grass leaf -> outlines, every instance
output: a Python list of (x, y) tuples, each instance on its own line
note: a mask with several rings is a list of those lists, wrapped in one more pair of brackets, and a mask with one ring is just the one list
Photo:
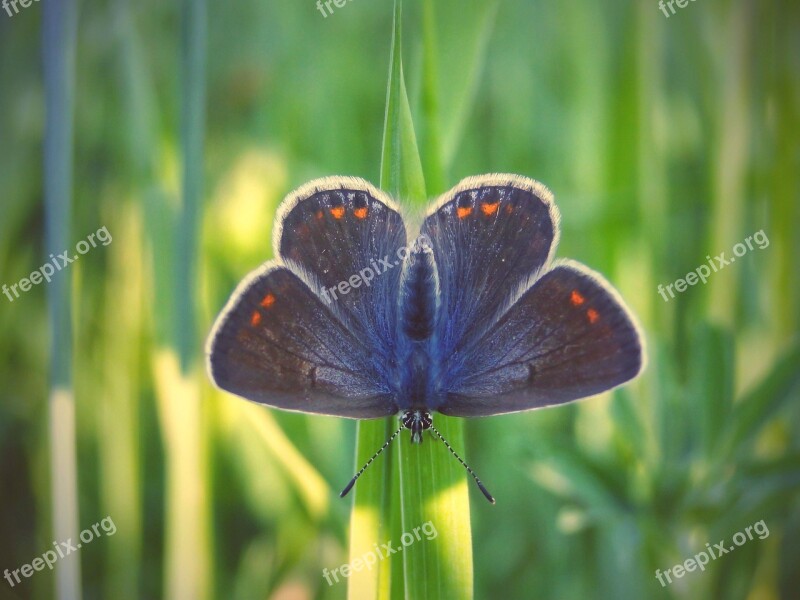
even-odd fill
[(800, 382), (800, 345), (795, 345), (780, 358), (770, 373), (749, 393), (737, 403), (731, 415), (725, 430), (721, 435), (721, 448), (714, 456), (727, 457), (734, 448), (740, 451), (748, 451), (747, 442), (752, 442), (768, 421), (791, 400), (796, 399), (796, 391)]
[(471, 63), (471, 67), (464, 81), (464, 86), (462, 92), (452, 95), (456, 102), (454, 110), (449, 113), (450, 117), (444, 126), (445, 134), (443, 138), (443, 168), (446, 173), (452, 166), (464, 134), (468, 118), (475, 103), (480, 87), (482, 73), (493, 30), (499, 4), (499, 0), (492, 0), (484, 5), (484, 13), (475, 42)]
[(390, 69), (387, 89), (380, 183), (381, 187), (399, 200), (412, 200), (418, 202), (426, 200), (426, 190), (404, 77), (402, 61), (402, 30), (401, 26), (402, 0), (395, 0), (394, 25), (390, 58)]
[[(74, 0), (43, 4), (43, 45), (46, 112), (46, 131), (44, 147), (45, 253), (51, 256), (69, 246), (72, 200), (74, 154), (73, 149), (74, 117), (75, 58), (77, 34), (77, 8)], [(57, 273), (48, 287), (47, 300), (51, 331), (50, 358), (49, 425), (50, 461), (53, 537), (58, 540), (74, 537), (79, 530), (78, 486), (74, 390), (73, 383), (72, 272)], [(76, 598), (81, 596), (81, 576), (80, 557), (64, 562), (56, 572), (57, 598)]]
[[(360, 478), (353, 491), (354, 503), (350, 524), (350, 539), (349, 560), (351, 564), (373, 550), (375, 544), (382, 544), (390, 539), (390, 527), (391, 473), (393, 449), (390, 445)], [(383, 599), (390, 598), (389, 587), (391, 579), (390, 561), (383, 560), (376, 563), (373, 568), (354, 571), (348, 581), (348, 598), (355, 600), (362, 598), (372, 598)], [(357, 428), (356, 457), (356, 469), (366, 463), (376, 450), (381, 447), (391, 434), (393, 419), (388, 419), (359, 421)]]

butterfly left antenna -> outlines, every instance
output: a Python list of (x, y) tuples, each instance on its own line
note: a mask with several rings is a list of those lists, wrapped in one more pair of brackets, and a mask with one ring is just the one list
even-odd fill
[(353, 477), (348, 484), (342, 491), (339, 496), (342, 498), (348, 494), (355, 484), (357, 479), (360, 477), (369, 466), (390, 444), (405, 427), (403, 424), (389, 438), (383, 445), (365, 464)]
[(455, 451), (447, 441), (433, 425), (428, 426), (444, 444), (453, 455), (461, 464), (473, 478), (482, 493), (490, 503), (495, 504), (495, 500), (482, 483), (475, 473)]

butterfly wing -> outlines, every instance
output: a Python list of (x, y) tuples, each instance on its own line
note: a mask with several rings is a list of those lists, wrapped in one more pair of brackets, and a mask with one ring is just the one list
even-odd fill
[(421, 232), (430, 238), (440, 278), (441, 304), (437, 335), (441, 357), (445, 361), (443, 373), (450, 372), (446, 361), (464, 351), (491, 326), (508, 303), (550, 260), (557, 244), (559, 215), (548, 189), (539, 182), (513, 175), (487, 175), (466, 179), (441, 197), (423, 223)]
[(561, 261), (540, 277), (480, 339), (458, 358), (458, 363), (450, 366), (459, 373), (439, 411), (449, 416), (484, 416), (518, 411), (562, 403), (603, 392), (630, 380), (640, 372), (644, 362), (642, 338), (631, 314), (615, 291), (600, 275), (573, 261)]
[(275, 237), (275, 253), (316, 292), (346, 326), (371, 347), (377, 359), (388, 365), (392, 362), (396, 338), (397, 298), (401, 269), (397, 268), (401, 261), (398, 255), (407, 242), (403, 218), (388, 196), (364, 180), (350, 177), (339, 177), (313, 181), (299, 189), (284, 202), (278, 213), (279, 231)]
[(400, 270), (382, 266), (380, 260), (393, 255), (407, 242), (403, 220), (388, 198), (365, 181), (354, 178), (329, 178), (311, 182), (290, 195), (279, 209), (274, 243), (278, 260), (267, 263), (243, 281), (219, 317), (209, 339), (207, 350), (209, 371), (214, 382), (223, 389), (257, 402), (285, 409), (358, 418), (381, 417), (398, 411), (388, 390), (395, 338), (396, 300)]

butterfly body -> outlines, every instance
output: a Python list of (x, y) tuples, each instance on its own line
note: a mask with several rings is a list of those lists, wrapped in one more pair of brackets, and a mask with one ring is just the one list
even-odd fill
[(440, 365), (436, 327), (440, 317), (440, 293), (437, 267), (429, 239), (425, 236), (420, 236), (409, 246), (400, 280), (400, 292), (398, 296), (399, 314), (397, 338), (398, 342), (395, 361), (398, 366), (397, 377), (393, 384), (393, 393), (398, 410), (431, 410), (438, 406), (441, 390), (437, 382)]

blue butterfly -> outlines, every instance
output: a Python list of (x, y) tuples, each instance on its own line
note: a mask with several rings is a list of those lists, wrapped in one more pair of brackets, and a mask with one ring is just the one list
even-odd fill
[[(360, 178), (334, 177), (312, 181), (289, 195), (279, 208), (273, 241), (275, 257), (244, 278), (217, 319), (207, 344), (208, 371), (216, 386), (247, 399), (281, 409), (362, 419), (400, 415), (400, 427), (383, 448), (404, 428), (410, 429), (412, 442), (421, 442), (423, 431), (430, 430), (444, 441), (432, 423), (432, 412), (463, 417), (495, 415), (565, 403), (612, 389), (639, 375), (644, 363), (643, 339), (633, 317), (615, 290), (598, 274), (571, 260), (553, 260), (559, 236), (559, 214), (550, 191), (537, 181), (514, 175), (495, 174), (468, 178), (440, 197), (425, 216), (418, 234), (410, 238), (398, 207), (387, 195)], [(486, 497), (495, 502), (472, 471), (467, 468)], [(363, 468), (341, 494), (350, 491)]]

